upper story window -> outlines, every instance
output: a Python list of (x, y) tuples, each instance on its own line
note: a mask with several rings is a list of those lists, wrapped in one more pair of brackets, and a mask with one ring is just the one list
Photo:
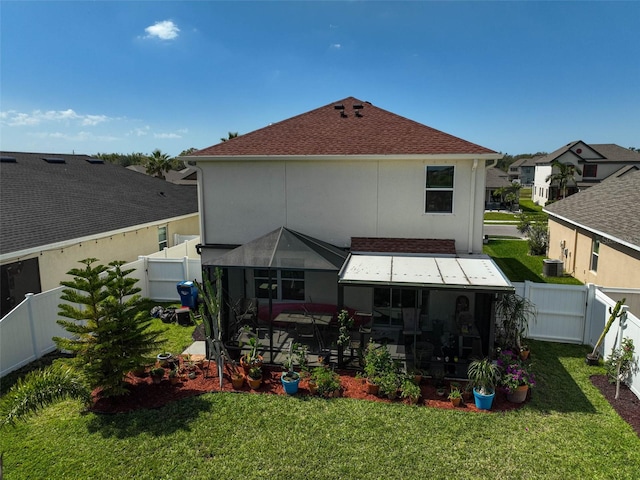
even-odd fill
[(158, 235), (159, 249), (161, 252), (164, 248), (168, 247), (167, 232), (167, 226), (163, 226), (158, 228)]
[[(272, 299), (276, 300), (305, 301), (305, 272), (296, 270), (278, 270), (271, 272), (271, 279)], [(254, 270), (254, 280), (255, 294), (257, 298), (269, 299), (269, 274), (268, 270), (260, 269)]]
[(583, 178), (595, 178), (597, 175), (597, 164), (590, 164), (588, 165), (584, 165), (583, 170)]
[(590, 266), (590, 270), (597, 272), (597, 271), (599, 256), (600, 239), (601, 238), (597, 237), (593, 239), (592, 248), (591, 262)]
[(426, 166), (426, 173), (425, 213), (453, 213), (454, 174), (454, 166)]

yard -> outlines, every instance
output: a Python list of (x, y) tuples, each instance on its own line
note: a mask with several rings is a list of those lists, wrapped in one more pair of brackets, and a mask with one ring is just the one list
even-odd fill
[(480, 413), (354, 400), (230, 393), (211, 393), (168, 404), (163, 408), (116, 415), (80, 414), (80, 404), (73, 401), (62, 402), (2, 433), (0, 443), (7, 480), (26, 478), (193, 478), (319, 478), (546, 478), (636, 478), (640, 461), (640, 438), (616, 413), (589, 380), (591, 374), (604, 372), (601, 368), (588, 367), (583, 363), (588, 347), (531, 341), (533, 362), (538, 373), (538, 385), (531, 400), (520, 409), (506, 413)]

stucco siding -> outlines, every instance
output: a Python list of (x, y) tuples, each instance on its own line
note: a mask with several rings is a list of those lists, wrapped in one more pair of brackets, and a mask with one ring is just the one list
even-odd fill
[[(456, 239), (456, 250), (466, 252), (469, 247), (470, 215), (474, 217), (472, 246), (473, 252), (482, 252), (482, 221), (484, 185), (484, 161), (478, 161), (475, 182), (475, 203), (471, 204), (472, 180), (472, 160), (448, 161), (426, 160), (364, 160), (354, 161), (288, 160), (197, 162), (201, 170), (201, 209), (204, 234), (203, 242), (210, 245), (221, 244), (239, 245), (248, 242), (282, 226), (293, 229), (342, 247), (349, 247), (351, 236), (366, 236)], [(455, 165), (454, 192), (453, 214), (425, 214), (425, 167), (427, 165)]]

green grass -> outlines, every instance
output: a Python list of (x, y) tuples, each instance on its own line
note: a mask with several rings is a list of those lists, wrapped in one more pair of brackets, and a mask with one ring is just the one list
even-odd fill
[(539, 381), (530, 402), (515, 412), (486, 414), (344, 399), (305, 398), (250, 394), (212, 393), (171, 404), (163, 408), (116, 415), (79, 414), (80, 404), (69, 400), (52, 407), (14, 428), (5, 429), (0, 436), (0, 451), (4, 451), (5, 480), (44, 478), (110, 479), (115, 478), (156, 479), (266, 478), (275, 479), (369, 479), (388, 478), (419, 479), (428, 478), (563, 479), (567, 478), (636, 479), (640, 460), (640, 439), (589, 382), (589, 374), (604, 372), (601, 367), (588, 367), (583, 363), (587, 347), (531, 341), (532, 355)]
[(491, 238), (488, 244), (483, 245), (483, 252), (493, 258), (496, 263), (509, 279), (511, 282), (522, 282), (527, 280), (539, 283), (548, 283), (582, 285), (580, 281), (571, 276), (555, 277), (546, 277), (542, 275), (544, 256), (531, 256), (528, 252), (528, 245), (527, 241), (517, 240), (501, 239)]

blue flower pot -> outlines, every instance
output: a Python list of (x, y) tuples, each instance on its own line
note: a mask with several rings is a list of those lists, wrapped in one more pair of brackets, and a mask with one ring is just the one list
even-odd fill
[(484, 395), (480, 393), (475, 389), (473, 391), (475, 402), (476, 408), (483, 410), (490, 410), (491, 408), (495, 393), (492, 393), (488, 395)]
[(298, 390), (300, 379), (299, 374), (295, 380), (285, 379), (286, 372), (282, 373), (281, 382), (286, 393), (290, 395), (296, 394)]

